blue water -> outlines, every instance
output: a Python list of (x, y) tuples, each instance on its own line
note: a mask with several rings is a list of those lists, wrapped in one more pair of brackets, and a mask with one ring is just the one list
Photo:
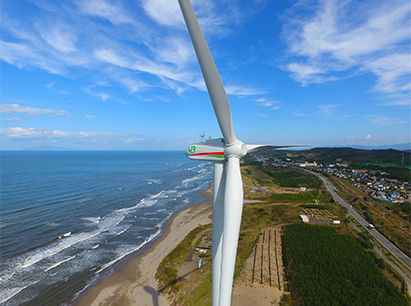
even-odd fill
[(212, 164), (189, 161), (182, 152), (147, 151), (125, 152), (68, 152), (2, 151), (1, 156), (1, 199), (0, 305), (69, 305), (76, 297), (103, 277), (111, 274), (119, 263), (139, 252), (161, 234), (161, 229), (167, 219), (177, 211), (203, 199), (199, 193), (208, 187), (212, 174)]

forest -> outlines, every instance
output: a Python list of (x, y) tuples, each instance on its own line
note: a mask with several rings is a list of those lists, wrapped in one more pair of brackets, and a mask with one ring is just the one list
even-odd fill
[(406, 299), (393, 284), (386, 279), (377, 264), (376, 257), (371, 255), (354, 237), (337, 233), (334, 229), (327, 226), (318, 226), (296, 223), (285, 227), (283, 235), (283, 258), (289, 290), (291, 294), (292, 305), (371, 305), (375, 306), (402, 305), (409, 305)]

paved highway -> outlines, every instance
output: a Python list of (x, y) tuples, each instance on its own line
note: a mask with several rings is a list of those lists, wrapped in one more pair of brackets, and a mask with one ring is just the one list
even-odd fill
[(409, 270), (411, 270), (411, 259), (406, 255), (386, 238), (375, 229), (369, 229), (369, 223), (360, 215), (357, 212), (347, 201), (339, 196), (336, 192), (335, 188), (326, 178), (322, 176), (317, 173), (307, 170), (305, 170), (312, 174), (318, 176), (324, 183), (324, 184), (335, 200), (340, 203), (344, 207), (346, 207), (351, 215), (372, 235), (388, 250), (402, 263), (404, 267), (408, 267)]

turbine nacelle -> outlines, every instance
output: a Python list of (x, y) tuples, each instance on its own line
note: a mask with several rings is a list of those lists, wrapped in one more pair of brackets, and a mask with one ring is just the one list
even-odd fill
[(238, 140), (233, 144), (229, 146), (226, 146), (223, 137), (218, 139), (214, 139), (208, 140), (203, 144), (195, 144), (191, 145), (186, 149), (185, 153), (188, 158), (194, 160), (206, 161), (213, 162), (221, 163), (226, 162), (228, 158), (232, 157), (236, 157), (239, 159), (243, 158), (247, 153), (247, 146), (242, 142)]
[(221, 163), (226, 162), (225, 149), (225, 144), (224, 139), (220, 138), (218, 139), (214, 139), (208, 140), (203, 144), (195, 144), (191, 145), (186, 149), (185, 153), (188, 158), (192, 160), (206, 161), (213, 162)]

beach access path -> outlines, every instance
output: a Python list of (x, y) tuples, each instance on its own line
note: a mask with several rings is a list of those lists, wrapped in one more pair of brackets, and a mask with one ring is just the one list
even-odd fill
[(136, 257), (127, 262), (125, 265), (108, 277), (103, 279), (76, 302), (73, 304), (77, 306), (124, 306), (128, 305), (151, 306), (158, 306), (169, 305), (169, 301), (157, 292), (157, 282), (155, 276), (158, 266), (164, 258), (183, 240), (188, 233), (200, 225), (211, 223), (210, 215), (212, 214), (212, 200), (208, 200), (189, 206), (174, 214), (167, 222), (163, 230), (163, 234), (145, 251)]

